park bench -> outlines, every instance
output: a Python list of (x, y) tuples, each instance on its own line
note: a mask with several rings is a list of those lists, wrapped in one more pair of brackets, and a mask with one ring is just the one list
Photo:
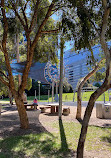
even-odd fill
[(25, 104), (24, 105), (25, 109), (27, 110), (28, 105), (29, 106), (34, 109), (34, 107), (33, 103), (27, 104), (29, 103)]

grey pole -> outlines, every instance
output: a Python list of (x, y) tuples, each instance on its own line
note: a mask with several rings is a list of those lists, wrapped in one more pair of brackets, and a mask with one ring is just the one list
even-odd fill
[(54, 81), (52, 81), (52, 103), (53, 103), (54, 91)]
[(38, 81), (39, 87), (39, 101), (40, 99), (40, 83), (42, 82)]
[(58, 94), (58, 83), (56, 81), (56, 94)]
[(35, 99), (36, 97), (36, 89), (35, 91)]
[(40, 99), (40, 82), (39, 84), (39, 101)]
[(50, 91), (48, 88), (48, 102), (49, 104), (49, 99)]
[(1, 103), (0, 105), (0, 116), (1, 114)]
[(60, 47), (61, 45), (60, 50), (60, 77), (59, 90), (59, 120), (61, 120), (62, 114), (62, 100), (63, 86), (63, 58), (64, 44), (64, 40), (62, 36), (61, 35)]
[(105, 92), (104, 94), (104, 104), (105, 102)]

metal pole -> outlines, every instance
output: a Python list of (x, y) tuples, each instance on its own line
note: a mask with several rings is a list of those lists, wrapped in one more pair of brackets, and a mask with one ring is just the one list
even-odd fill
[(109, 89), (108, 90), (108, 96), (110, 102), (110, 100)]
[(36, 89), (35, 91), (35, 99), (36, 97)]
[(39, 101), (40, 99), (40, 82), (39, 84)]
[(52, 81), (52, 103), (53, 103), (54, 91), (54, 81)]
[(0, 105), (0, 116), (1, 114), (1, 103)]
[(74, 90), (73, 101), (74, 103), (75, 97), (75, 92)]
[(48, 90), (48, 102), (49, 104), (49, 100), (50, 90)]
[(56, 94), (58, 94), (58, 83), (56, 81)]
[(105, 102), (105, 92), (104, 94), (104, 104)]

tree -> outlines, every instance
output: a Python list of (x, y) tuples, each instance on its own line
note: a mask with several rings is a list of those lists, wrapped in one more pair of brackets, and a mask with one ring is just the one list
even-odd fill
[(81, 130), (81, 134), (79, 140), (77, 151), (77, 156), (78, 158), (82, 158), (83, 156), (84, 142), (85, 142), (87, 130), (89, 121), (94, 105), (95, 102), (98, 97), (107, 90), (111, 87), (110, 79), (111, 75), (111, 60), (110, 56), (111, 48), (109, 49), (107, 45), (105, 36), (107, 35), (109, 36), (108, 32), (107, 31), (108, 21), (110, 18), (110, 9), (111, 5), (109, 2), (108, 4), (106, 0), (103, 0), (102, 3), (102, 9), (103, 13), (101, 17), (102, 19), (101, 30), (99, 36), (100, 34), (99, 38), (100, 36), (100, 42), (105, 55), (106, 61), (106, 75), (105, 79), (103, 83), (91, 96), (88, 103), (85, 113), (82, 126)]
[[(104, 59), (103, 61), (100, 65), (99, 68), (100, 66), (99, 71), (96, 72), (90, 80), (92, 82), (96, 81), (98, 86), (96, 87), (99, 87), (101, 85), (97, 82), (102, 82), (100, 81), (105, 79), (105, 73), (106, 63)], [(96, 86), (96, 85), (95, 84), (95, 86)]]
[(90, 79), (91, 76), (95, 74), (94, 73), (99, 69), (100, 64), (102, 61), (101, 59), (100, 62), (93, 68), (94, 69), (90, 71), (86, 76), (82, 78), (78, 86), (77, 93), (77, 109), (76, 118), (79, 122), (80, 120), (80, 123), (82, 123), (81, 112), (81, 107), (82, 109), (81, 104), (81, 91), (84, 85), (88, 79)]
[(69, 93), (73, 92), (73, 90), (71, 84), (68, 83), (68, 79), (64, 77), (63, 84), (63, 91), (64, 93), (68, 93), (71, 92)]
[[(72, 32), (74, 36), (73, 36), (75, 40), (75, 49), (88, 48), (91, 50), (91, 55), (94, 62), (94, 57), (91, 48), (95, 43), (100, 43), (106, 60), (106, 74), (105, 79), (103, 83), (90, 97), (84, 116), (82, 125), (81, 132), (78, 144), (77, 153), (77, 158), (83, 158), (84, 145), (86, 137), (88, 126), (88, 125), (90, 118), (94, 105), (94, 104), (98, 97), (110, 88), (111, 88), (111, 81), (110, 83), (111, 75), (111, 47), (108, 47), (107, 42), (107, 41), (111, 39), (111, 28), (110, 30), (111, 25), (110, 20), (111, 22), (111, 2), (106, 0), (98, 1), (92, 0), (86, 1), (88, 0), (82, 1), (83, 0), (77, 1), (69, 0), (73, 7), (73, 14), (71, 11), (70, 18), (69, 20), (68, 15), (65, 19), (66, 27), (68, 26)], [(75, 19), (73, 18), (75, 15)]]
[[(0, 48), (4, 55), (6, 67), (8, 75), (2, 74), (2, 76), (0, 76), (0, 80), (9, 88), (15, 99), (20, 119), (20, 122), (21, 128), (27, 129), (29, 127), (29, 123), (26, 111), (24, 105), (22, 97), (24, 90), (26, 86), (28, 75), (28, 73), (30, 69), (32, 63), (34, 52), (35, 46), (36, 48), (37, 43), (43, 34), (55, 32), (59, 31), (57, 30), (59, 29), (53, 30), (49, 30), (47, 29), (49, 28), (45, 27), (47, 22), (54, 10), (56, 5), (55, 1), (52, 1), (52, 3), (50, 3), (46, 1), (42, 1), (38, 0), (34, 1), (19, 1), (19, 6), (17, 7), (16, 1), (7, 0), (7, 3), (4, 2), (4, 0), (1, 0), (1, 8), (3, 23), (3, 38), (1, 42)], [(12, 13), (13, 16), (17, 17), (24, 30), (27, 41), (26, 46), (26, 64), (24, 68), (21, 82), (21, 86), (20, 84), (18, 90), (16, 90), (14, 82), (14, 79), (12, 74), (12, 70), (10, 64), (9, 56), (7, 48), (8, 28), (8, 23), (7, 18), (9, 10), (11, 14)], [(35, 30), (35, 36), (31, 36), (32, 30)], [(44, 16), (43, 17), (41, 13), (42, 12), (44, 12)], [(30, 15), (30, 21), (27, 17)], [(41, 18), (38, 18), (38, 15), (42, 16)], [(29, 10), (27, 14), (27, 9)], [(7, 10), (7, 14), (6, 12)]]

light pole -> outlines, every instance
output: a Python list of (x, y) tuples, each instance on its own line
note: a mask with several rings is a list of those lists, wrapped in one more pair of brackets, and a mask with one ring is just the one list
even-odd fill
[[(105, 103), (105, 92), (103, 93), (104, 97), (104, 105)], [(102, 84), (102, 83), (105, 81), (101, 80), (101, 86)]]
[(40, 99), (40, 83), (42, 82), (38, 81), (39, 87), (39, 101)]
[(36, 89), (35, 91), (35, 99), (36, 97)]

